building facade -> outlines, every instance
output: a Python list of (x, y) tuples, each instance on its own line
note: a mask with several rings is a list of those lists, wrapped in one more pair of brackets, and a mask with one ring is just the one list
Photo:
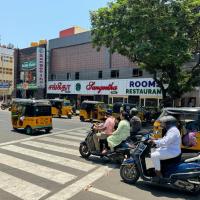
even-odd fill
[(14, 80), (14, 50), (5, 46), (0, 46), (0, 98), (1, 100), (6, 102), (7, 100), (11, 98), (13, 92)]
[(43, 45), (35, 45), (35, 46), (22, 49), (16, 49), (14, 54), (15, 60), (15, 97), (20, 98), (38, 98), (36, 99), (42, 98), (42, 99), (46, 97), (46, 44), (41, 44)]
[(67, 98), (75, 102), (80, 102), (86, 99), (91, 100), (100, 100), (107, 103), (122, 102), (127, 102), (136, 104), (142, 106), (158, 106), (161, 98), (161, 93), (159, 87), (158, 89), (150, 74), (140, 69), (136, 63), (131, 62), (125, 57), (117, 53), (111, 54), (107, 48), (103, 47), (98, 51), (92, 46), (91, 34), (89, 31), (76, 34), (67, 34), (65, 30), (67, 37), (60, 37), (49, 41), (49, 45), (48, 52), (49, 56), (47, 94), (49, 98), (53, 98), (58, 97), (63, 98)]

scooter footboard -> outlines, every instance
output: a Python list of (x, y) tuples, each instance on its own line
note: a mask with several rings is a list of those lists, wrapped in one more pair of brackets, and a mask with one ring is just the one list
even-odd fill
[(125, 159), (121, 165), (128, 165), (135, 164), (137, 162), (132, 158), (128, 158), (130, 159)]
[(200, 171), (196, 172), (192, 172), (180, 173), (172, 174), (170, 177), (170, 178), (175, 179), (185, 180), (188, 179), (198, 177), (200, 177)]

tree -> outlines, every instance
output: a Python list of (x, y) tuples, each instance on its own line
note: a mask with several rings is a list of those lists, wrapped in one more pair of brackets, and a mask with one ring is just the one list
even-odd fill
[[(116, 0), (116, 1), (108, 3), (108, 6), (101, 8), (96, 11), (91, 12), (92, 38), (94, 46), (99, 50), (103, 46), (109, 48), (112, 53), (117, 52), (127, 57), (134, 62), (138, 62), (139, 66), (151, 73), (154, 79), (162, 91), (164, 101), (168, 94), (172, 99), (179, 98), (186, 92), (191, 90), (199, 82), (200, 66), (200, 62), (198, 62), (189, 70), (183, 67), (184, 63), (189, 62), (196, 52), (200, 52), (200, 0), (130, 0)], [(163, 87), (168, 83), (168, 88)]]

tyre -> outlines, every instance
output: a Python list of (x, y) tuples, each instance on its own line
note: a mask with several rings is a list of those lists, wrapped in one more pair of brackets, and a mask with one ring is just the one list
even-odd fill
[(6, 107), (2, 105), (1, 104), (1, 109), (4, 110), (6, 109)]
[(84, 122), (85, 120), (83, 116), (80, 116), (80, 121)]
[(72, 115), (68, 115), (68, 119), (71, 119), (72, 117)]
[(79, 151), (82, 157), (84, 158), (88, 158), (91, 154), (89, 150), (87, 145), (85, 143), (81, 143), (83, 144), (80, 144)]
[(137, 168), (134, 164), (130, 164), (132, 165), (121, 165), (120, 170), (120, 174), (121, 178), (125, 181), (124, 182), (131, 184), (132, 184), (136, 183), (139, 178), (139, 172)]
[(51, 128), (47, 128), (46, 130), (45, 128), (45, 133), (49, 133), (51, 130)]
[(29, 126), (27, 126), (25, 130), (26, 132), (26, 134), (31, 135), (33, 133), (33, 129)]

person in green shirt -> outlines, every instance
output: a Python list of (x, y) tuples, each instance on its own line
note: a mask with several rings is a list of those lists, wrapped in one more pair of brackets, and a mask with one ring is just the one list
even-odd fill
[[(114, 152), (114, 148), (120, 144), (121, 144), (121, 142), (125, 141), (130, 135), (130, 128), (129, 117), (128, 113), (127, 113), (123, 111), (120, 113), (120, 117), (121, 121), (120, 121), (118, 126), (116, 130), (114, 131), (112, 135), (107, 138), (108, 144), (112, 152), (113, 150)], [(106, 153), (107, 151), (107, 149), (106, 149), (101, 153)]]

